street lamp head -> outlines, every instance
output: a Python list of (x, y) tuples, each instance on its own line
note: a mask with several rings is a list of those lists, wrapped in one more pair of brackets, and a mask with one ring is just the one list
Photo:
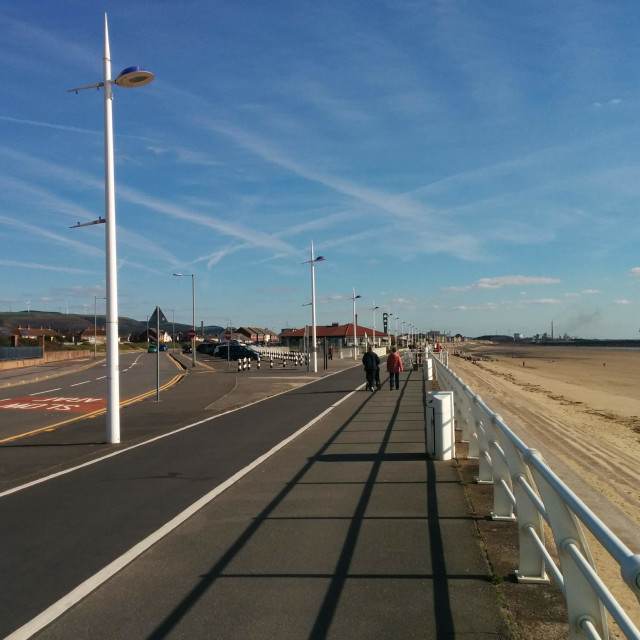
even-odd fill
[(154, 74), (137, 66), (125, 68), (114, 81), (116, 85), (127, 88), (143, 86), (152, 82), (154, 78)]
[(323, 256), (319, 256), (315, 258), (314, 261), (315, 262), (325, 261), (327, 259)]

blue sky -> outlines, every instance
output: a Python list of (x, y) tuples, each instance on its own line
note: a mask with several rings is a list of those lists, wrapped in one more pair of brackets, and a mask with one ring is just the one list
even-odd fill
[(486, 333), (545, 332), (604, 338), (640, 338), (640, 89), (640, 5), (635, 1), (571, 1), (325, 0), (148, 2), (116, 1), (103, 8), (82, 0), (0, 2), (0, 311), (31, 309), (93, 313), (94, 296), (105, 296), (105, 225), (68, 229), (104, 215), (103, 93), (95, 89), (69, 94), (66, 89), (102, 81), (104, 9), (108, 14), (113, 78), (124, 68), (137, 64), (154, 72), (155, 82), (135, 90), (113, 87), (119, 314), (143, 320), (158, 304), (170, 319), (191, 323), (191, 279), (172, 277), (173, 272), (196, 274), (196, 324), (251, 325), (278, 330), (310, 323), (310, 243), (327, 260), (315, 266), (318, 325), (352, 321), (352, 287), (356, 288), (359, 323), (370, 326), (375, 302), (379, 329), (385, 307), (408, 326), (474, 336)]

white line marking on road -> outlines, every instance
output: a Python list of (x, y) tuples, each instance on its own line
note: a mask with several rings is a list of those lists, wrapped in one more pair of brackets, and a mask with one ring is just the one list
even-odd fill
[[(360, 385), (318, 415), (294, 433), (276, 445), (267, 452), (233, 475), (146, 538), (134, 546), (118, 558), (78, 586), (24, 625), (9, 635), (3, 640), (25, 640), (42, 629), (71, 608), (180, 525), (247, 474), (311, 427), (358, 391)], [(168, 434), (164, 434), (148, 441), (108, 455), (100, 459), (88, 462), (66, 471), (61, 472), (8, 491), (0, 493), (0, 497), (38, 483), (114, 456), (204, 423), (239, 410), (234, 409), (183, 427)], [(264, 399), (245, 405), (250, 406), (264, 401)]]
[(78, 386), (89, 383), (90, 381), (88, 380), (83, 382), (77, 383), (70, 385), (72, 387)]
[(57, 388), (48, 390), (44, 391), (38, 392), (36, 392), (28, 395), (30, 396), (34, 396), (52, 392), (63, 389), (61, 388)]
[(96, 380), (100, 380), (105, 378), (108, 376), (104, 375), (106, 376), (102, 376), (95, 379)]

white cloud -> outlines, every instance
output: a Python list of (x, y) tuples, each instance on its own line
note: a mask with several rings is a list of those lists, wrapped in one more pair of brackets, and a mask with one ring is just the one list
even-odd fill
[(527, 301), (527, 304), (546, 305), (561, 304), (561, 301), (557, 299), (549, 298), (542, 298), (544, 299), (540, 299)]
[(499, 308), (498, 303), (488, 302), (480, 305), (464, 305), (458, 306), (453, 308), (454, 311), (460, 311), (465, 312), (470, 311), (491, 310), (495, 310)]
[(593, 105), (597, 108), (602, 108), (606, 106), (618, 105), (623, 101), (617, 97), (606, 102), (594, 102)]
[(633, 276), (640, 276), (640, 267), (635, 267), (631, 269), (630, 269), (628, 273)]
[(71, 268), (52, 265), (47, 265), (36, 263), (31, 263), (9, 260), (0, 259), (0, 265), (22, 268), (46, 270), (73, 273), (92, 273), (91, 271), (77, 268)]
[(507, 286), (540, 285), (559, 284), (561, 280), (554, 278), (544, 277), (524, 276), (519, 275), (515, 276), (508, 276), (489, 278), (482, 278), (472, 284), (460, 286), (446, 287), (440, 289), (447, 291), (461, 292), (480, 289), (498, 289)]
[(94, 256), (100, 256), (104, 255), (104, 251), (86, 244), (72, 240), (66, 237), (50, 232), (43, 228), (16, 220), (0, 214), (0, 223), (27, 231), (33, 236), (40, 236), (64, 246), (74, 249), (81, 253)]
[(628, 305), (632, 304), (631, 301), (630, 301), (626, 299), (618, 299), (613, 301), (613, 304), (620, 305)]

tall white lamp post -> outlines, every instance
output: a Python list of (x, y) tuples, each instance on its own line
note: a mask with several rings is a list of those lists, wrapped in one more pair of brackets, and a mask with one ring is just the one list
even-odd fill
[(173, 273), (173, 275), (177, 277), (181, 277), (190, 276), (192, 280), (192, 336), (191, 340), (192, 346), (192, 366), (195, 367), (196, 365), (196, 352), (195, 337), (196, 333), (195, 324), (195, 278), (194, 274)]
[(375, 310), (379, 308), (379, 307), (374, 305), (376, 304), (372, 300), (372, 304), (373, 324), (373, 339), (372, 337), (374, 349), (375, 347), (375, 326), (376, 328), (375, 319)]
[(362, 297), (359, 295), (355, 295), (355, 287), (353, 287), (353, 294), (352, 298), (353, 304), (353, 314), (354, 336), (354, 360), (357, 360), (357, 338), (356, 317), (356, 307), (355, 300)]
[(107, 404), (106, 408), (107, 428), (107, 443), (120, 443), (119, 369), (118, 313), (115, 200), (112, 106), (113, 97), (112, 88), (114, 84), (126, 88), (143, 86), (155, 79), (152, 73), (137, 67), (129, 67), (123, 70), (115, 80), (111, 79), (111, 65), (107, 18), (105, 12), (104, 31), (103, 82), (68, 90), (76, 92), (83, 89), (104, 87), (104, 129), (105, 151), (105, 218), (88, 224), (106, 223), (106, 301), (107, 311), (106, 315), (107, 367)]
[(312, 359), (312, 371), (317, 374), (317, 347), (316, 324), (315, 299), (315, 274), (314, 269), (315, 263), (326, 260), (326, 258), (322, 256), (314, 257), (314, 251), (313, 242), (311, 242), (311, 247), (310, 260), (303, 263), (304, 264), (311, 264), (311, 304), (312, 326), (312, 343), (311, 347)]
[(97, 299), (106, 300), (106, 297), (99, 297), (94, 295), (94, 359), (98, 358), (97, 357)]

